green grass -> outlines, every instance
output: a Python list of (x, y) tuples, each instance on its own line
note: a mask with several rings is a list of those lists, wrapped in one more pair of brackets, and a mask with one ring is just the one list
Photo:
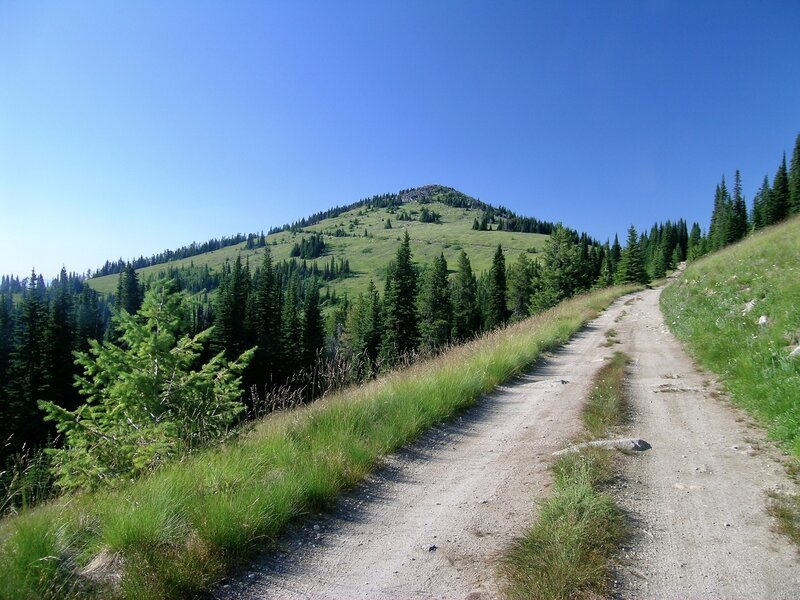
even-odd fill
[[(611, 580), (610, 561), (626, 534), (626, 527), (621, 513), (610, 496), (601, 489), (614, 478), (614, 459), (611, 451), (594, 448), (588, 448), (561, 457), (552, 467), (555, 483), (553, 495), (542, 502), (537, 520), (524, 537), (515, 542), (501, 562), (500, 574), (505, 583), (505, 596), (511, 600), (565, 600), (575, 598), (608, 596)], [(629, 359), (625, 354), (618, 352), (598, 371), (593, 389), (584, 407), (583, 418), (588, 437), (594, 439), (605, 437), (624, 422), (627, 408), (624, 391), (624, 378)]]
[(299, 409), (272, 414), (233, 443), (192, 456), (115, 491), (67, 497), (0, 522), (0, 598), (43, 598), (84, 597), (91, 592), (89, 582), (76, 574), (98, 555), (113, 557), (122, 580), (117, 588), (92, 588), (98, 597), (146, 598), (185, 598), (202, 593), (260, 548), (270, 547), (290, 522), (329, 505), (343, 491), (361, 481), (385, 455), (414, 440), (428, 428), (468, 408), (482, 394), (527, 368), (546, 350), (563, 343), (618, 296), (632, 288), (615, 288), (576, 298), (548, 312), (456, 348), (440, 356), (356, 388), (346, 390)]
[[(789, 358), (789, 352), (800, 342), (800, 220), (796, 218), (789, 222), (758, 233), (735, 245), (690, 265), (682, 277), (662, 293), (662, 310), (672, 330), (702, 365), (718, 375), (735, 403), (756, 416), (767, 428), (771, 437), (781, 442), (796, 457), (800, 457), (800, 358)], [(757, 324), (761, 316), (768, 317), (765, 325)], [(746, 310), (752, 301), (752, 309)]]
[[(332, 257), (347, 258), (354, 273), (352, 277), (326, 283), (340, 297), (346, 293), (351, 298), (364, 291), (371, 277), (378, 286), (383, 279), (388, 263), (395, 258), (404, 230), (409, 232), (414, 261), (420, 265), (427, 265), (442, 252), (451, 268), (455, 268), (457, 258), (462, 249), (469, 255), (473, 269), (477, 273), (490, 268), (497, 245), (501, 243), (506, 253), (507, 264), (511, 264), (521, 252), (540, 251), (549, 236), (542, 235), (499, 231), (475, 231), (471, 229), (475, 217), (481, 215), (481, 210), (457, 208), (434, 202), (425, 206), (441, 214), (441, 224), (400, 221), (386, 209), (370, 208), (359, 208), (306, 228), (307, 232), (332, 233), (340, 227), (348, 233), (347, 237), (325, 237), (328, 254), (316, 260), (321, 265)], [(141, 278), (160, 273), (168, 266), (208, 265), (213, 270), (219, 270), (226, 260), (233, 261), (239, 253), (250, 260), (251, 268), (261, 263), (262, 250), (247, 250), (244, 243), (197, 256), (137, 270)], [(289, 259), (292, 246), (305, 234), (288, 232), (282, 232), (267, 237), (275, 261)], [(115, 293), (118, 274), (87, 280), (93, 289), (103, 293)], [(411, 201), (402, 207), (407, 211), (419, 211), (423, 205)], [(391, 218), (393, 229), (383, 229), (386, 218)], [(362, 237), (366, 228), (370, 237)]]

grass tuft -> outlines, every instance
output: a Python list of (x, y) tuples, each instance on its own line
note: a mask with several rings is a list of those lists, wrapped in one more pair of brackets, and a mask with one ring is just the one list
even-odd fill
[(796, 545), (800, 546), (800, 496), (776, 492), (770, 492), (769, 512), (778, 519), (778, 524), (777, 528), (779, 532), (788, 536)]
[[(561, 457), (552, 467), (555, 483), (553, 495), (542, 502), (537, 520), (525, 536), (514, 543), (500, 564), (500, 574), (505, 583), (504, 592), (509, 600), (565, 600), (582, 597), (599, 597), (609, 595), (611, 581), (610, 560), (627, 534), (627, 529), (622, 515), (610, 495), (601, 490), (614, 479), (614, 457), (611, 451), (597, 448), (588, 448)], [(583, 417), (589, 439), (604, 437), (624, 422), (627, 408), (624, 391), (624, 377), (630, 358), (618, 351), (597, 373), (592, 391), (584, 408)]]

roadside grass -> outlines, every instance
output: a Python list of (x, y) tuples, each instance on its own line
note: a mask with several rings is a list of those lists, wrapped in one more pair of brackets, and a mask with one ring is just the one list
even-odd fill
[(800, 546), (800, 496), (776, 492), (770, 492), (769, 496), (770, 500), (768, 507), (770, 513), (778, 519), (778, 531), (789, 537), (796, 545)]
[[(689, 265), (682, 277), (665, 289), (661, 297), (661, 306), (669, 326), (701, 364), (719, 376), (734, 403), (756, 416), (767, 427), (770, 437), (782, 443), (796, 458), (800, 458), (800, 357), (789, 357), (791, 350), (800, 344), (800, 222), (798, 217), (788, 222), (754, 234), (742, 242)], [(762, 315), (767, 323), (759, 324)]]
[[(189, 457), (113, 491), (64, 497), (0, 522), (0, 598), (184, 598), (200, 595), (260, 549), (269, 548), (292, 521), (330, 505), (340, 493), (362, 480), (386, 455), (411, 442), (431, 426), (453, 416), (472, 405), (478, 397), (530, 366), (545, 351), (562, 344), (620, 295), (633, 291), (633, 287), (618, 287), (575, 298), (550, 311), (455, 348), (442, 355), (358, 387), (338, 392), (307, 406), (271, 414), (234, 442)], [(585, 504), (584, 496), (572, 494), (582, 508)]]
[[(500, 574), (505, 583), (504, 593), (509, 600), (565, 600), (582, 597), (606, 597), (610, 590), (610, 560), (627, 534), (622, 514), (609, 494), (601, 490), (614, 479), (614, 456), (611, 451), (597, 448), (588, 448), (561, 456), (552, 467), (555, 482), (553, 495), (542, 502), (537, 520), (524, 537), (515, 542), (500, 564)], [(589, 440), (605, 437), (625, 422), (627, 411), (624, 390), (624, 378), (629, 359), (624, 353), (618, 352), (597, 372), (593, 389), (584, 407), (583, 418)]]

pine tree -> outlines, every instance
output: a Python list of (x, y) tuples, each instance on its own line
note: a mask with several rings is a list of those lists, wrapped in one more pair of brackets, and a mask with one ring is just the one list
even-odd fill
[(49, 387), (47, 398), (40, 398), (51, 400), (68, 409), (75, 409), (80, 402), (76, 391), (73, 385), (73, 379), (77, 372), (72, 354), (76, 347), (76, 328), (74, 317), (72, 297), (69, 292), (66, 269), (62, 268), (57, 285), (53, 287), (53, 297), (51, 303), (45, 335), (46, 346), (50, 368), (48, 373)]
[(78, 381), (79, 392), (87, 398), (86, 404), (74, 411), (66, 410), (52, 402), (41, 402), (40, 406), (65, 437), (64, 448), (51, 450), (59, 483), (64, 489), (93, 488), (126, 480), (151, 471), (169, 458), (223, 437), (244, 408), (240, 402), (239, 375), (253, 353), (247, 352), (232, 362), (225, 361), (222, 352), (201, 366), (197, 366), (203, 343), (208, 337), (208, 331), (191, 338), (181, 334), (189, 317), (184, 294), (174, 294), (174, 281), (159, 281), (148, 291), (138, 315), (122, 312), (119, 318), (120, 344), (91, 342), (90, 352), (76, 355), (84, 374)]
[(46, 332), (48, 316), (47, 306), (42, 297), (43, 290), (39, 289), (40, 281), (34, 272), (29, 280), (25, 295), (16, 323), (13, 349), (8, 370), (7, 403), (7, 413), (11, 416), (10, 430), (15, 434), (10, 447), (18, 449), (25, 445), (38, 445), (45, 441), (47, 430), (42, 424), (43, 414), (39, 409), (36, 402), (47, 397), (49, 365), (47, 359)]
[(732, 202), (725, 183), (725, 179), (723, 174), (721, 184), (716, 187), (714, 200), (714, 204), (709, 232), (709, 240), (714, 251), (723, 247), (728, 243), (729, 233), (732, 217)]
[(610, 262), (612, 274), (616, 272), (617, 265), (621, 257), (621, 246), (617, 235), (616, 233), (613, 244), (611, 247)]
[(384, 305), (385, 319), (381, 353), (382, 357), (390, 364), (402, 356), (416, 349), (418, 341), (418, 327), (416, 309), (417, 283), (410, 247), (410, 239), (407, 230), (394, 261), (390, 266), (387, 272), (386, 287), (384, 297)]
[(644, 267), (644, 263), (637, 234), (635, 227), (631, 225), (628, 231), (628, 236), (626, 246), (622, 253), (615, 278), (615, 283), (619, 284), (630, 283), (637, 283), (646, 284), (650, 280)]
[(800, 214), (800, 134), (798, 134), (792, 155), (788, 176), (789, 199), (788, 214)]
[(303, 363), (305, 368), (309, 370), (314, 367), (324, 346), (325, 341), (324, 330), (320, 306), (320, 301), (318, 285), (316, 281), (312, 281), (309, 288), (306, 293), (303, 305)]
[(239, 355), (254, 344), (253, 336), (248, 327), (248, 299), (251, 287), (251, 281), (248, 267), (243, 266), (240, 254), (236, 259), (232, 268), (226, 266), (223, 270), (223, 275), (216, 302), (213, 336), (215, 350), (224, 350), (228, 358), (232, 359)]
[(525, 253), (520, 253), (508, 271), (509, 298), (511, 306), (511, 315), (513, 319), (518, 320), (525, 318), (530, 314), (530, 301), (539, 284), (539, 271), (537, 262), (529, 260)]
[(284, 300), (281, 321), (281, 365), (279, 382), (284, 382), (299, 372), (303, 364), (303, 325), (301, 316), (298, 306), (298, 280), (295, 273), (289, 281)]
[(541, 260), (540, 279), (541, 284), (538, 291), (533, 294), (531, 301), (531, 312), (535, 314), (558, 304), (563, 300), (572, 296), (579, 290), (578, 286), (582, 280), (585, 271), (581, 259), (581, 249), (577, 234), (573, 231), (560, 224), (555, 227), (545, 245)]
[(138, 276), (132, 264), (129, 262), (119, 276), (116, 296), (117, 306), (119, 310), (124, 310), (130, 314), (135, 314), (139, 309), (142, 303), (143, 295), (143, 289), (139, 282)]
[(507, 285), (505, 265), (505, 259), (502, 247), (498, 245), (489, 274), (489, 290), (487, 312), (485, 325), (487, 330), (504, 325), (508, 321), (510, 314), (507, 304)]
[(467, 340), (474, 336), (480, 329), (480, 315), (477, 298), (477, 282), (471, 267), (470, 261), (463, 249), (458, 258), (458, 268), (453, 283), (452, 292), (453, 314), (453, 323), (452, 338), (459, 341)]
[(425, 275), (420, 296), (419, 326), (421, 346), (426, 349), (434, 350), (443, 346), (450, 341), (451, 331), (452, 312), (447, 263), (442, 253), (429, 267)]
[(768, 178), (765, 174), (761, 187), (756, 194), (754, 198), (752, 217), (751, 221), (754, 230), (758, 230), (771, 224), (769, 211), (771, 202), (771, 190), (769, 184)]
[(350, 315), (349, 328), (351, 339), (351, 352), (354, 356), (361, 357), (370, 365), (376, 362), (381, 343), (382, 321), (383, 316), (379, 293), (372, 280), (370, 279), (366, 294), (360, 294), (355, 303)]
[(280, 291), (274, 270), (270, 248), (265, 246), (262, 264), (257, 270), (255, 290), (253, 290), (251, 302), (252, 308), (249, 313), (250, 327), (254, 335), (254, 342), (257, 347), (256, 353), (249, 369), (252, 373), (249, 379), (262, 383), (270, 380), (273, 373), (277, 370), (279, 362), (281, 333), (281, 312)]
[(14, 321), (11, 300), (10, 296), (0, 293), (0, 465), (4, 465), (7, 449), (5, 443), (13, 433), (12, 425), (15, 420), (10, 408), (7, 390), (7, 385), (13, 348), (14, 326)]
[(735, 174), (735, 178), (732, 203), (732, 211), (730, 229), (728, 233), (727, 243), (734, 243), (744, 238), (748, 231), (747, 212), (746, 203), (742, 191), (741, 177), (738, 168)]
[(666, 277), (666, 273), (667, 263), (664, 254), (663, 248), (659, 245), (656, 252), (654, 252), (654, 259), (652, 265), (652, 279), (661, 279)]
[(789, 211), (789, 184), (785, 153), (782, 162), (778, 168), (774, 177), (770, 195), (770, 201), (767, 206), (768, 220), (769, 224), (775, 224), (785, 219)]

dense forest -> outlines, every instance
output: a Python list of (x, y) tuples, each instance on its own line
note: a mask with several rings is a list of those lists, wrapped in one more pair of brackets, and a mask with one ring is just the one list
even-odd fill
[[(213, 272), (207, 265), (174, 267), (142, 282), (133, 262), (110, 265), (120, 273), (116, 293), (104, 298), (89, 288), (83, 276), (63, 272), (48, 285), (36, 272), (26, 279), (4, 276), (0, 282), (0, 456), (6, 481), (18, 463), (43, 447), (55, 448), (47, 456), (62, 488), (92, 486), (117, 477), (131, 476), (135, 465), (152, 465), (225, 435), (237, 422), (280, 405), (280, 394), (305, 403), (334, 386), (358, 382), (508, 323), (542, 311), (577, 293), (611, 284), (657, 280), (684, 260), (693, 260), (800, 212), (800, 135), (788, 166), (785, 155), (771, 180), (766, 176), (748, 211), (738, 170), (730, 190), (724, 177), (716, 187), (708, 233), (682, 219), (655, 224), (646, 232), (629, 227), (624, 247), (618, 239), (601, 244), (566, 227), (522, 219), (503, 209), (494, 209), (447, 188), (433, 186), (364, 200), (371, 206), (399, 207), (407, 199), (444, 201), (483, 209), (474, 229), (548, 230), (550, 237), (540, 253), (521, 253), (510, 265), (498, 245), (490, 270), (476, 274), (463, 250), (453, 266), (442, 255), (425, 265), (415, 263), (407, 231), (387, 271), (382, 291), (373, 282), (357, 298), (337, 297), (323, 283), (350, 275), (347, 258), (306, 262), (325, 254), (325, 233), (301, 238), (290, 260), (274, 263), (265, 236), (242, 237), (250, 248), (264, 247), (257, 266), (239, 257)], [(126, 458), (93, 455), (103, 446), (88, 431), (110, 440), (107, 427), (114, 427), (114, 439), (125, 440)], [(172, 380), (140, 377), (154, 365), (141, 356), (162, 356), (162, 364), (172, 364)], [(201, 419), (196, 407), (209, 400), (205, 421), (216, 434), (205, 437), (184, 421)], [(163, 399), (146, 410), (126, 403), (147, 395)], [(100, 407), (116, 398), (126, 408), (127, 422), (112, 409), (103, 412)], [(297, 230), (337, 213), (335, 209), (288, 226)], [(184, 381), (184, 396), (176, 396), (175, 381)], [(426, 219), (435, 224), (436, 213), (428, 210)], [(187, 398), (193, 398), (195, 409), (186, 410)], [(117, 463), (104, 471), (102, 461)], [(146, 461), (135, 453), (150, 452)], [(118, 379), (119, 389), (107, 392)], [(183, 425), (166, 425), (183, 418)]]

